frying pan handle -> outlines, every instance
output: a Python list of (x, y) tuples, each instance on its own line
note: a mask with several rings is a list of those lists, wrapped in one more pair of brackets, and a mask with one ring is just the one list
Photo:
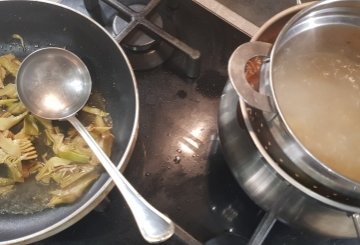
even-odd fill
[(246, 103), (260, 110), (269, 112), (273, 112), (269, 96), (260, 93), (253, 89), (249, 83), (246, 78), (245, 69), (247, 62), (252, 58), (259, 56), (268, 56), (271, 48), (271, 44), (257, 41), (253, 41), (240, 45), (233, 53), (230, 58), (228, 66), (228, 71), (231, 82), (238, 95), (244, 99)]
[(93, 152), (101, 163), (120, 191), (131, 210), (141, 234), (146, 241), (150, 243), (156, 243), (164, 241), (171, 237), (174, 233), (174, 224), (168, 217), (161, 213), (148, 203), (134, 188), (119, 171), (86, 129), (74, 115), (66, 119), (70, 122), (83, 138)]

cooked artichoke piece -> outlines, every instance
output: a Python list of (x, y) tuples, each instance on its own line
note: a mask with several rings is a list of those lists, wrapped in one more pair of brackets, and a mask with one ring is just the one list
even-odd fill
[[(109, 157), (111, 155), (112, 147), (114, 139), (114, 135), (111, 132), (112, 127), (108, 127), (104, 126), (105, 124), (102, 119), (103, 118), (97, 117), (97, 120), (95, 120), (95, 123), (99, 123), (97, 124), (102, 126), (92, 125), (88, 126), (87, 128), (97, 142), (98, 144)], [(94, 164), (99, 163), (98, 159), (93, 155), (92, 162), (90, 162)]]
[(4, 88), (4, 80), (6, 76), (6, 72), (7, 73), (5, 69), (6, 68), (4, 68), (0, 66), (0, 88)]
[(31, 141), (27, 139), (14, 139), (5, 137), (3, 133), (0, 132), (0, 148), (7, 154), (12, 157), (18, 158), (21, 160), (28, 160), (37, 158), (37, 153)]
[(0, 148), (6, 153), (14, 157), (15, 157), (19, 158), (21, 155), (21, 150), (19, 145), (14, 142), (13, 141), (11, 138), (6, 138), (0, 131)]
[(53, 207), (60, 204), (68, 204), (72, 203), (78, 199), (93, 181), (94, 181), (98, 178), (99, 174), (95, 172), (91, 172), (91, 173), (85, 176), (66, 188), (57, 190), (51, 192), (52, 196), (52, 197), (48, 204), (48, 207)]
[(102, 127), (91, 125), (87, 127), (87, 129), (88, 131), (93, 133), (100, 134), (100, 135), (104, 133), (111, 132), (109, 131), (113, 128), (112, 127), (108, 127), (102, 126)]
[(26, 107), (24, 106), (22, 102), (18, 101), (18, 102), (10, 104), (9, 106), (8, 104), (7, 111), (9, 112), (13, 115), (17, 115), (23, 113), (27, 111)]
[(0, 187), (0, 196), (4, 196), (5, 195), (13, 190), (14, 185), (8, 185), (6, 186)]
[[(15, 156), (5, 152), (3, 148), (0, 148), (0, 162), (1, 164), (5, 164), (7, 168), (7, 177), (11, 179), (15, 182), (23, 182), (24, 180), (22, 173), (21, 155), (19, 156)], [(13, 150), (15, 152), (18, 150), (16, 149), (10, 149)]]
[[(17, 94), (16, 85), (12, 83), (10, 83), (6, 85), (2, 88), (0, 88), (0, 96), (7, 96), (9, 98), (17, 98)], [(1, 65), (0, 68), (1, 70)]]
[(33, 174), (38, 173), (41, 168), (43, 168), (44, 164), (42, 162), (38, 161), (37, 161), (35, 162), (34, 162), (31, 164), (30, 165), (26, 170), (28, 174), (28, 176), (29, 176)]
[(63, 168), (66, 166), (71, 164), (72, 162), (69, 160), (64, 159), (57, 157), (53, 157), (46, 161), (44, 165), (39, 171), (37, 175), (35, 176), (36, 180), (41, 182), (45, 184), (49, 184), (51, 179), (52, 179), (54, 173), (61, 168)]
[(97, 127), (108, 127), (108, 125), (104, 122), (104, 118), (100, 116), (96, 116), (94, 122), (94, 126)]
[(92, 153), (86, 144), (80, 136), (81, 140), (79, 142), (78, 137), (72, 138), (74, 139), (68, 138), (64, 138), (63, 134), (57, 132), (57, 130), (45, 130), (47, 138), (52, 144), (53, 152), (58, 156), (75, 162), (82, 163), (89, 163)]
[(15, 183), (15, 181), (14, 180), (10, 178), (6, 178), (0, 177), (0, 187), (8, 186), (10, 185), (14, 185)]
[(43, 164), (39, 161), (25, 161), (27, 162), (22, 162), (22, 175), (25, 179), (29, 177), (33, 174), (37, 173), (43, 166)]
[[(110, 133), (110, 130), (108, 130), (104, 132), (99, 131), (102, 132), (98, 134), (93, 138), (96, 138), (96, 140), (98, 144), (108, 156), (110, 156), (112, 151), (112, 147), (114, 140), (114, 135)], [(92, 132), (94, 132), (93, 130)], [(98, 161), (97, 163), (99, 163)]]
[(5, 164), (7, 167), (8, 172), (6, 176), (16, 182), (23, 182), (24, 180), (22, 174), (22, 168), (21, 159), (10, 155), (1, 149), (0, 150), (0, 163)]
[(25, 112), (17, 116), (14, 116), (9, 113), (4, 113), (0, 118), (0, 130), (7, 130), (11, 128), (20, 122), (28, 113), (29, 112)]
[(51, 120), (46, 119), (35, 116), (33, 117), (40, 123), (43, 128), (47, 129), (51, 129), (53, 128)]
[(62, 189), (72, 184), (85, 175), (95, 170), (94, 166), (87, 164), (78, 164), (72, 161), (65, 159), (57, 157), (53, 157), (46, 161), (44, 166), (40, 170), (36, 176), (36, 180), (40, 181), (46, 184), (50, 183), (51, 179), (61, 186)]
[(0, 66), (2, 66), (7, 72), (8, 73), (15, 77), (19, 68), (21, 62), (12, 54), (8, 54), (0, 56)]
[(90, 160), (90, 156), (89, 156), (86, 154), (82, 154), (74, 150), (65, 150), (63, 151), (59, 151), (57, 154), (59, 157), (73, 161), (79, 163), (88, 163)]
[(40, 131), (33, 115), (28, 115), (24, 118), (23, 123), (23, 127), (15, 137), (20, 139), (21, 138), (29, 138), (29, 136), (39, 136)]
[(22, 37), (18, 34), (13, 34), (12, 37), (13, 38), (19, 41), (20, 41), (20, 43), (22, 47), (24, 50), (25, 51), (24, 41)]
[(61, 169), (60, 173), (54, 176), (59, 177), (56, 181), (60, 186), (61, 188), (65, 188), (72, 184), (83, 177), (84, 176), (94, 171), (95, 171), (95, 167), (91, 165), (87, 164), (88, 165), (79, 165), (73, 164), (73, 168), (67, 168)]
[(20, 160), (27, 160), (36, 159), (38, 156), (35, 148), (30, 140), (26, 139), (15, 139), (14, 142), (20, 146), (21, 154), (20, 158), (22, 159)]
[(18, 99), (0, 99), (0, 105), (9, 105), (13, 104), (13, 103), (18, 101)]
[(82, 109), (82, 111), (95, 115), (99, 116), (104, 117), (109, 115), (109, 113), (103, 111), (95, 107), (85, 106)]

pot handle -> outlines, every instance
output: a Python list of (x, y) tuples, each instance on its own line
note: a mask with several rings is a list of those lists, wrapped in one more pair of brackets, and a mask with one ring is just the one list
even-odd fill
[(230, 58), (228, 66), (228, 71), (230, 80), (232, 84), (238, 95), (244, 99), (246, 103), (254, 107), (263, 111), (272, 112), (274, 111), (271, 105), (270, 98), (269, 96), (260, 93), (253, 89), (249, 83), (246, 78), (245, 72), (245, 68), (248, 61), (252, 58), (258, 56), (268, 56), (272, 45), (268, 43), (255, 41), (240, 45), (233, 53)]

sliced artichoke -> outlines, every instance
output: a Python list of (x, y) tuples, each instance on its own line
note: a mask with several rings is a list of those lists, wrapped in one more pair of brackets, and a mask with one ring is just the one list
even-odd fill
[[(90, 161), (92, 154), (87, 145), (80, 136), (73, 138), (74, 139), (68, 138), (65, 139), (63, 134), (59, 133), (55, 130), (46, 130), (47, 139), (52, 143), (53, 152), (58, 156), (75, 162), (82, 163), (87, 163)], [(82, 139), (79, 141), (79, 137)]]
[(86, 175), (85, 176), (66, 188), (57, 190), (51, 192), (52, 196), (52, 197), (48, 204), (48, 207), (53, 207), (60, 204), (68, 204), (72, 203), (78, 199), (93, 181), (94, 181), (98, 178), (99, 174), (95, 172), (91, 172), (90, 174)]
[[(12, 83), (10, 83), (6, 85), (2, 88), (0, 88), (0, 96), (7, 96), (9, 98), (17, 98), (17, 94), (16, 85)], [(0, 69), (1, 71), (1, 67), (0, 65)]]
[(82, 111), (95, 115), (99, 116), (104, 117), (109, 115), (109, 113), (103, 111), (95, 107), (85, 106), (82, 109)]
[(18, 101), (18, 102), (10, 104), (9, 106), (8, 104), (7, 111), (9, 112), (13, 115), (17, 115), (23, 113), (27, 111), (26, 107), (24, 106), (22, 102)]
[(21, 62), (12, 54), (8, 54), (0, 56), (0, 66), (2, 66), (7, 72), (8, 73), (15, 77), (19, 68)]
[(3, 196), (7, 194), (13, 190), (14, 186), (15, 185), (6, 185), (8, 186), (4, 186), (0, 187), (0, 196)]
[(21, 160), (25, 160), (36, 159), (37, 157), (37, 153), (31, 141), (27, 139), (14, 139), (5, 137), (3, 133), (0, 132), (0, 147), (4, 152), (10, 156), (15, 158), (19, 158)]
[(28, 115), (24, 118), (23, 123), (23, 127), (19, 133), (17, 134), (25, 135), (26, 138), (27, 138), (26, 136), (39, 136), (40, 131), (39, 130), (37, 123), (33, 115)]
[(8, 113), (4, 113), (0, 118), (0, 130), (5, 131), (3, 130), (7, 130), (11, 128), (20, 122), (28, 113), (29, 112), (25, 112), (17, 116), (14, 116)]

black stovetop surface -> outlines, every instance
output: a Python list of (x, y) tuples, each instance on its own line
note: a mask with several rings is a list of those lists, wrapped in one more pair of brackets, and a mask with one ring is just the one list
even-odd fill
[[(227, 62), (233, 50), (240, 44), (250, 39), (246, 36), (192, 2), (187, 0), (179, 2), (178, 8), (167, 10), (177, 32), (177, 37), (202, 53), (200, 75), (197, 79), (190, 79), (171, 68), (168, 61), (154, 69), (135, 73), (139, 89), (140, 99), (140, 130), (134, 152), (124, 175), (144, 197), (159, 210), (167, 215), (188, 234), (177, 234), (164, 244), (190, 244), (195, 239), (201, 243), (214, 244), (245, 244), (265, 213), (251, 201), (237, 184), (223, 158), (217, 134), (217, 116), (220, 97), (227, 79)], [(98, 207), (77, 223), (60, 233), (37, 243), (37, 245), (62, 244), (146, 244), (139, 233), (128, 208), (118, 191), (114, 189)], [(277, 221), (264, 244), (349, 244), (347, 240), (332, 240), (294, 229)], [(62, 1), (83, 11), (83, 7), (75, 1)]]

